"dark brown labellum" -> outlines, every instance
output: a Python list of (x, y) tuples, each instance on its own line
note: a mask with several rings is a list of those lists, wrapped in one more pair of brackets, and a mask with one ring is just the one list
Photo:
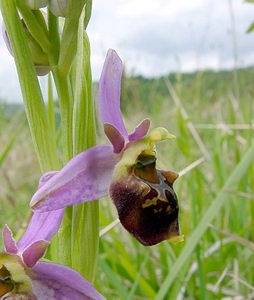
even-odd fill
[(117, 209), (120, 221), (125, 228), (140, 242), (144, 245), (152, 245), (179, 235), (178, 216), (178, 203), (176, 195), (173, 189), (173, 183), (179, 175), (171, 171), (162, 171), (156, 169), (156, 158), (152, 155), (140, 154), (135, 165), (130, 168), (129, 175), (116, 181), (113, 181), (110, 187), (110, 195)]

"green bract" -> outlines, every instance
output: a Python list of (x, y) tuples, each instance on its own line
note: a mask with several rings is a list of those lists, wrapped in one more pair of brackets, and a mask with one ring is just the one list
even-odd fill
[(29, 48), (31, 52), (32, 59), (34, 63), (37, 75), (42, 76), (48, 74), (50, 70), (49, 62), (47, 54), (44, 52), (40, 46), (32, 36), (27, 29), (25, 25), (24, 26), (26, 35), (28, 43)]
[[(29, 48), (31, 55), (32, 60), (34, 64), (37, 75), (42, 76), (48, 74), (50, 70), (49, 61), (47, 54), (45, 53), (39, 44), (33, 37), (26, 26), (22, 18), (21, 22), (23, 26), (26, 40), (27, 40), (27, 44)], [(13, 56), (13, 52), (12, 47), (10, 43), (9, 37), (7, 33), (5, 27), (3, 30), (3, 36), (8, 49)]]

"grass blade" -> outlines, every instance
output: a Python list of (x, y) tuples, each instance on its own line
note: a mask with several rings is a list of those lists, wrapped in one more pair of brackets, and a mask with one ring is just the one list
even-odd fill
[(195, 248), (205, 232), (209, 224), (218, 213), (219, 211), (225, 203), (227, 198), (225, 194), (225, 190), (233, 187), (231, 186), (236, 186), (238, 182), (242, 177), (248, 169), (253, 162), (254, 158), (254, 143), (248, 150), (233, 171), (225, 183), (223, 187), (198, 224), (196, 228), (191, 235), (182, 251), (175, 262), (172, 266), (170, 272), (164, 281), (159, 292), (154, 300), (163, 300), (164, 298), (181, 269), (188, 260), (192, 253)]

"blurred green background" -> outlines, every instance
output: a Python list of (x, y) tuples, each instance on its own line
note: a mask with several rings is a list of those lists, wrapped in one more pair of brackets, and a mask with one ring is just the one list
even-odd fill
[[(133, 300), (146, 299), (205, 299), (254, 299), (254, 164), (249, 165), (247, 170), (234, 185), (225, 188), (226, 182), (241, 159), (253, 143), (254, 129), (254, 67), (230, 71), (205, 71), (186, 74), (176, 73), (165, 77), (150, 79), (142, 77), (124, 77), (122, 84), (122, 92), (121, 105), (127, 127), (130, 131), (146, 116), (152, 120), (152, 127), (161, 126), (165, 127), (178, 138), (174, 141), (158, 143), (158, 165), (160, 169), (179, 171), (181, 175), (175, 184), (175, 189), (178, 196), (180, 208), (180, 228), (185, 237), (185, 242), (178, 244), (172, 244), (166, 241), (156, 246), (146, 247), (139, 244), (118, 224), (101, 236), (97, 273), (95, 285), (107, 299)], [(0, 228), (6, 223), (16, 232), (25, 226), (31, 195), (35, 192), (40, 174), (22, 105), (7, 105), (2, 101), (0, 105), (0, 178), (1, 185), (0, 194)], [(100, 221), (102, 230), (117, 218), (116, 211), (109, 198), (102, 198), (100, 202)], [(214, 203), (216, 198), (222, 190), (223, 207), (218, 211), (206, 230), (199, 221)], [(200, 233), (201, 237), (193, 250), (187, 251), (180, 270), (175, 271), (175, 262), (179, 263), (179, 255), (184, 248), (194, 230)], [(107, 142), (98, 123), (98, 143)], [(173, 276), (173, 282), (169, 283), (168, 276)]]

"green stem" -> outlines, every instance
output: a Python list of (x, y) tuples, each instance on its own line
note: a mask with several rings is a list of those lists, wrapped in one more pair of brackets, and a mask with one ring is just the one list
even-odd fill
[[(49, 59), (60, 104), (61, 124), (61, 137), (63, 153), (62, 162), (64, 164), (72, 158), (72, 114), (73, 98), (70, 80), (68, 74), (64, 74), (59, 69), (58, 64), (60, 49), (60, 43), (58, 23), (58, 19), (48, 10), (49, 39), (52, 45)], [(57, 262), (71, 267), (71, 235), (72, 213), (72, 207), (67, 207), (64, 216), (61, 227), (51, 243), (50, 250), (51, 259)]]
[[(71, 87), (69, 82), (69, 78), (61, 74), (57, 68), (53, 68), (53, 73), (60, 104), (61, 122), (62, 143), (63, 149), (63, 162), (66, 163), (72, 156), (72, 102)], [(57, 262), (65, 265), (71, 267), (71, 259), (72, 255), (71, 250), (71, 236), (72, 214), (72, 207), (66, 207), (65, 214), (61, 226), (57, 234), (54, 238), (51, 243), (51, 247), (50, 251), (52, 259)]]
[(72, 120), (73, 102), (73, 98), (71, 86), (69, 78), (65, 75), (60, 72), (58, 68), (53, 68), (53, 74), (56, 87), (59, 99), (60, 106), (61, 122), (62, 137), (63, 155), (63, 162), (65, 163), (72, 158)]
[[(56, 67), (53, 70), (54, 79), (59, 98), (61, 118), (62, 147), (63, 149), (63, 162), (65, 163), (72, 158), (72, 108), (73, 104), (71, 88), (69, 77), (64, 76)], [(72, 207), (66, 207), (65, 214), (61, 226), (57, 234), (52, 241), (51, 246), (51, 258), (57, 262), (65, 265), (71, 267), (71, 259), (72, 255), (71, 250), (71, 236), (72, 214)]]
[[(92, 82), (90, 64), (90, 48), (88, 36), (84, 30), (84, 9), (80, 18), (78, 36), (77, 55), (76, 53), (75, 68), (74, 106), (73, 115), (73, 152), (76, 154), (90, 147), (95, 145), (95, 140), (96, 132), (95, 127), (94, 104), (92, 94)], [(77, 205), (73, 207), (72, 224), (72, 267), (81, 273), (86, 278), (93, 283), (95, 276), (96, 265), (98, 252), (99, 232), (99, 203), (97, 202), (88, 203)]]
[(24, 102), (27, 117), (35, 149), (42, 172), (58, 168), (59, 164), (56, 145), (52, 135), (42, 95), (32, 59), (26, 38), (24, 30), (17, 11), (15, 1), (11, 0), (0, 0), (0, 6), (3, 18), (8, 34), (10, 40), (18, 74), (20, 84)]
[(50, 72), (48, 75), (48, 115), (50, 126), (52, 130), (52, 134), (54, 138), (55, 141), (56, 139), (55, 120), (55, 114), (54, 103), (53, 94), (52, 77)]

